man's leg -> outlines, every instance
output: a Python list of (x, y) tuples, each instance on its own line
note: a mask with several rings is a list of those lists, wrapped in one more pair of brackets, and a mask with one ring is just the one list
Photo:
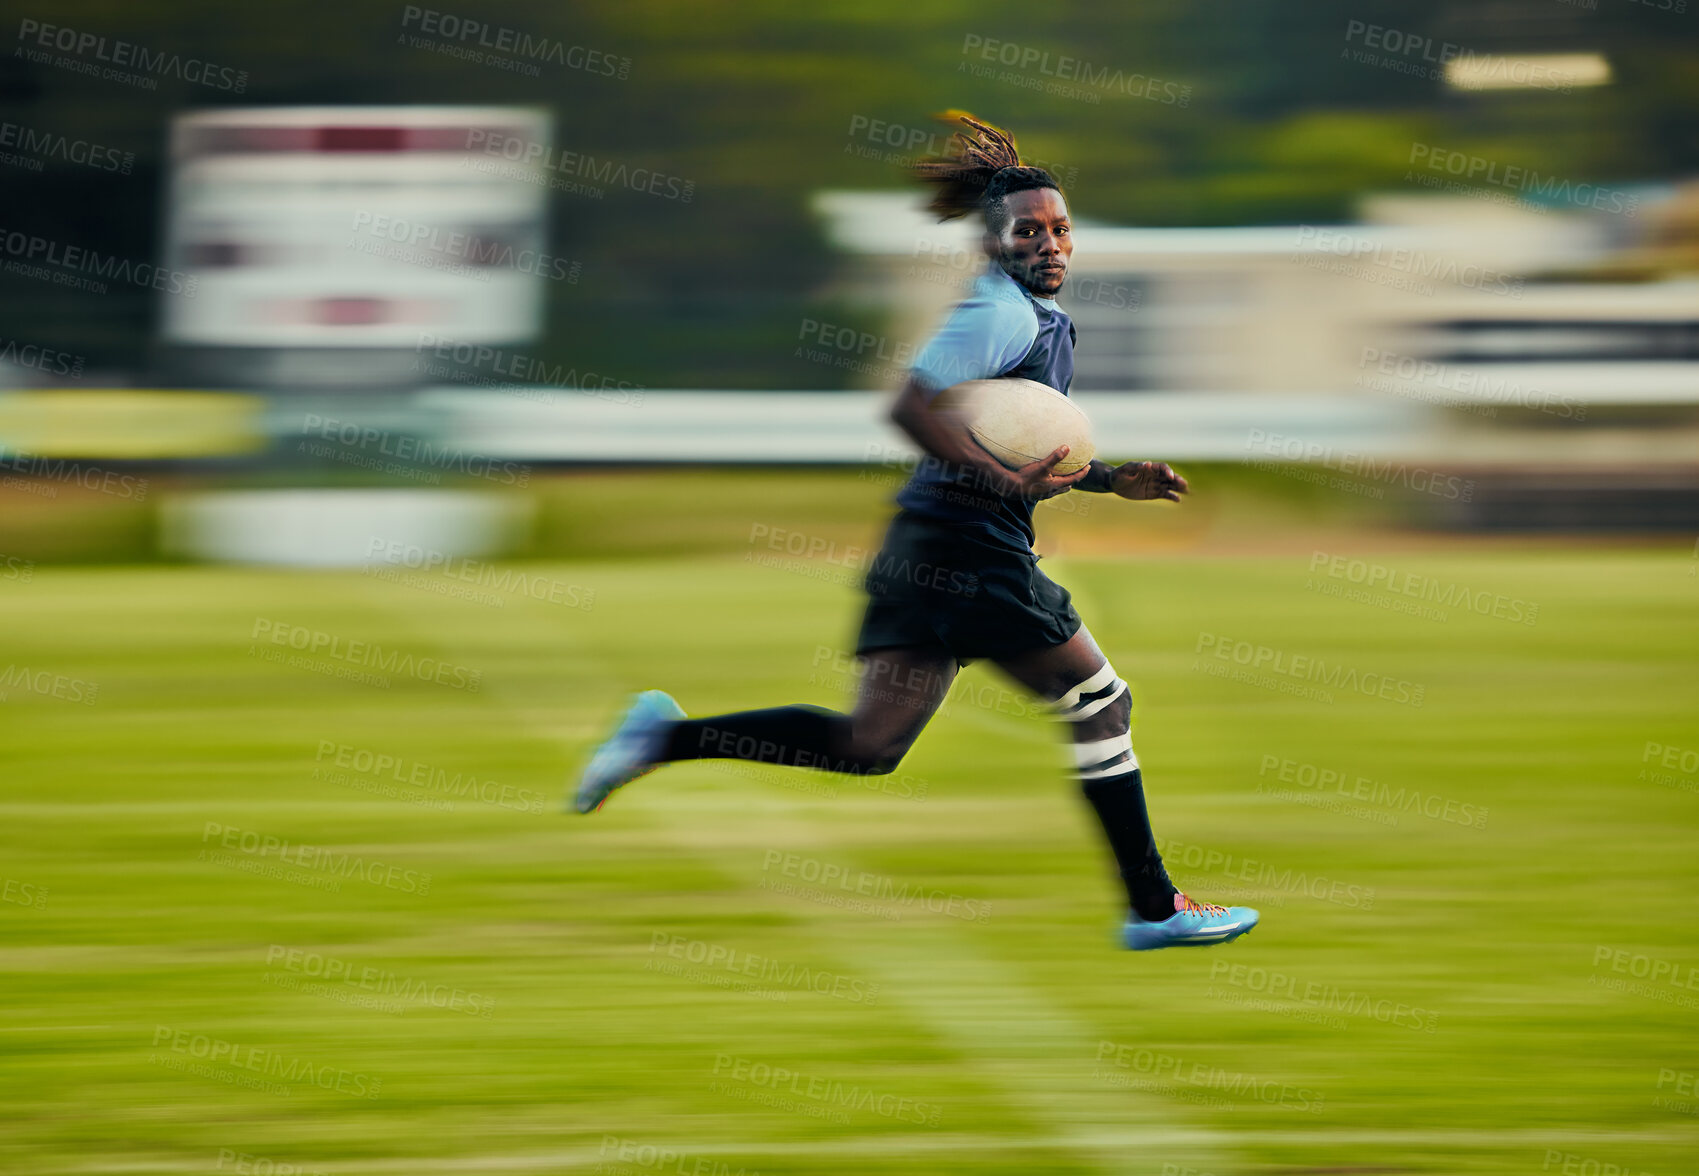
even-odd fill
[(957, 671), (956, 659), (941, 651), (917, 648), (875, 650), (860, 660), (857, 704), (849, 715), (819, 707), (798, 705), (743, 712), (674, 723), (657, 762), (718, 758), (743, 760), (854, 774), (877, 775), (892, 772), (944, 699)]
[(1117, 860), (1131, 909), (1142, 919), (1163, 921), (1174, 915), (1176, 887), (1170, 882), (1155, 842), (1146, 807), (1140, 768), (1130, 742), (1131, 701), (1125, 683), (1120, 680), (1083, 625), (1068, 642), (997, 661), (1001, 670), (1052, 704), (1058, 716), (1072, 727), (1073, 756), (1083, 792), (1097, 814)]
[(818, 707), (797, 705), (689, 720), (670, 697), (656, 690), (638, 696), (611, 737), (599, 747), (584, 770), (571, 804), (580, 814), (597, 811), (613, 791), (668, 761), (720, 758), (769, 763), (854, 774), (878, 775), (892, 772), (945, 697), (958, 669), (954, 658), (940, 651), (917, 648), (895, 648), (875, 651), (861, 660), (857, 707), (848, 715)]

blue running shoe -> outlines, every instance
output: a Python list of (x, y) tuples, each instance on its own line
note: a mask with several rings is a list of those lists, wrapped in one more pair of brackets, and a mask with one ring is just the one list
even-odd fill
[(653, 770), (669, 725), (685, 718), (686, 714), (668, 694), (657, 690), (637, 694), (619, 725), (608, 739), (599, 746), (583, 772), (572, 804), (578, 813), (587, 814), (598, 810), (614, 790)]
[(1173, 946), (1206, 946), (1230, 941), (1248, 932), (1257, 925), (1260, 917), (1256, 910), (1245, 907), (1226, 907), (1195, 902), (1183, 894), (1177, 893), (1174, 901), (1176, 914), (1164, 921), (1146, 921), (1133, 913), (1122, 928), (1122, 942), (1127, 949), (1137, 951), (1158, 949)]

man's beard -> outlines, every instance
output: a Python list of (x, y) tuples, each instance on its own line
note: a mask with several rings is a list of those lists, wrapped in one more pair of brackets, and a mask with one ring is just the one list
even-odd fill
[(1010, 277), (1030, 293), (1042, 298), (1053, 299), (1065, 282), (1067, 272), (1065, 268), (1062, 272), (1061, 279), (1054, 289), (1044, 289), (1035, 284), (1041, 275), (1034, 273), (1023, 279), (1012, 267), (1008, 255), (999, 253), (998, 266)]

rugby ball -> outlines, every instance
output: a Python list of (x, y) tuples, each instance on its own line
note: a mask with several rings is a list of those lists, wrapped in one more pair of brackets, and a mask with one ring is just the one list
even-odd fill
[(962, 382), (941, 392), (939, 402), (961, 414), (973, 438), (1007, 468), (1015, 469), (1047, 456), (1061, 445), (1069, 445), (1069, 452), (1054, 468), (1054, 474), (1069, 474), (1087, 466), (1095, 454), (1089, 417), (1065, 395), (1041, 383), (1021, 378), (1006, 377)]

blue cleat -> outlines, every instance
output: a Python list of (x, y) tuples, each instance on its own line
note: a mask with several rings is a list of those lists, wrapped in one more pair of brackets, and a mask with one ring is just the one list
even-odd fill
[(673, 723), (686, 718), (686, 714), (668, 694), (657, 690), (641, 693), (635, 697), (622, 720), (611, 736), (598, 747), (585, 769), (572, 803), (578, 813), (587, 814), (598, 810), (613, 791), (659, 766), (656, 758), (662, 750), (667, 728)]
[(1230, 941), (1248, 932), (1257, 925), (1260, 917), (1256, 910), (1246, 907), (1226, 907), (1196, 902), (1178, 892), (1175, 896), (1175, 914), (1166, 920), (1147, 921), (1134, 914), (1129, 917), (1121, 932), (1123, 947), (1136, 951), (1151, 950), (1174, 946), (1206, 946)]

